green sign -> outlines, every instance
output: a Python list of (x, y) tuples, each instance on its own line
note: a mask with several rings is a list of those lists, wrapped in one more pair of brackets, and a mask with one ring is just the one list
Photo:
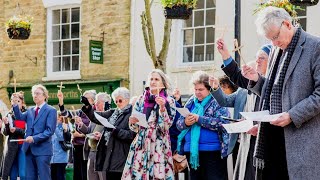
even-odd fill
[[(120, 87), (120, 81), (111, 81), (109, 82), (97, 82), (81, 83), (74, 83), (64, 84), (62, 85), (66, 87), (62, 89), (62, 91), (64, 95), (64, 104), (80, 104), (80, 93), (77, 87), (77, 84), (79, 84), (80, 88), (82, 89), (82, 93), (87, 90), (95, 89), (98, 92), (106, 92), (111, 95), (112, 92), (118, 87)], [(49, 91), (49, 95), (48, 104), (53, 105), (57, 105), (58, 103), (57, 93), (59, 88), (56, 86), (61, 84), (59, 83), (55, 84), (50, 84), (48, 85), (44, 84), (44, 85), (47, 89)], [(31, 93), (31, 87), (29, 86), (27, 87), (17, 87), (17, 92), (20, 91), (24, 91), (25, 101), (27, 105), (34, 105), (33, 99)], [(9, 94), (10, 98), (14, 90), (12, 87), (7, 89)]]
[(89, 51), (90, 51), (89, 55), (90, 63), (96, 63), (103, 64), (103, 43), (102, 41), (98, 41), (90, 40), (89, 43)]

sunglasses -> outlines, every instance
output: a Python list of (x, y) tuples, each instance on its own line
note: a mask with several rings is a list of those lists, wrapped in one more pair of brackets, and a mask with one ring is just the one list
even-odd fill
[(115, 101), (116, 104), (119, 103), (121, 104), (123, 101), (124, 100), (120, 99)]

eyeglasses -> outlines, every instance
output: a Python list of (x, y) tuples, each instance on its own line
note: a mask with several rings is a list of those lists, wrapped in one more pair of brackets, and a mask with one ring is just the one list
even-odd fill
[(278, 34), (270, 39), (272, 41), (274, 41), (278, 39), (280, 35), (283, 22), (282, 22), (279, 28), (279, 30)]
[(41, 92), (35, 92), (31, 94), (34, 96), (38, 96), (44, 94)]
[(121, 99), (115, 101), (116, 104), (120, 103), (120, 104), (124, 101)]

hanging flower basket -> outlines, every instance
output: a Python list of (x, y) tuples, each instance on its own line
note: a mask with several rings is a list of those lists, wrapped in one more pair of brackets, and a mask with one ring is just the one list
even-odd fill
[(255, 14), (262, 10), (263, 9), (270, 6), (281, 8), (285, 9), (294, 20), (295, 22), (297, 19), (297, 11), (295, 10), (304, 10), (306, 9), (302, 9), (300, 6), (294, 5), (288, 0), (269, 0), (268, 2), (259, 4), (257, 9), (255, 9), (253, 14)]
[(313, 6), (318, 4), (319, 0), (289, 0), (290, 3), (294, 5), (301, 6)]
[(20, 28), (12, 29), (14, 28), (9, 28), (7, 29), (8, 37), (11, 39), (17, 39), (24, 40), (29, 38), (30, 34), (31, 31), (29, 30), (23, 29), (25, 28)]
[(192, 15), (192, 11), (196, 6), (197, 0), (161, 0), (161, 2), (164, 8), (164, 14), (167, 19), (190, 19), (188, 18)]
[(32, 18), (33, 17), (25, 16), (17, 16), (19, 17), (14, 16), (13, 17), (9, 19), (6, 23), (6, 28), (8, 35), (9, 38), (12, 39), (24, 40), (29, 38), (31, 32)]
[(194, 9), (190, 8), (189, 9), (186, 5), (180, 6), (176, 6), (176, 5), (170, 8), (168, 7), (165, 8), (164, 13), (165, 17), (168, 19), (189, 19), (189, 18), (192, 14), (192, 10)]

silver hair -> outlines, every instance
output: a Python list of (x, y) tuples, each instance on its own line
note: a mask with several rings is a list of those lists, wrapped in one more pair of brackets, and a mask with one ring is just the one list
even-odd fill
[(287, 11), (282, 8), (280, 8), (269, 6), (262, 10), (258, 13), (258, 16), (255, 22), (257, 29), (257, 33), (261, 35), (266, 35), (270, 30), (272, 26), (272, 25), (280, 27), (282, 22), (286, 20), (290, 22), (292, 22), (292, 18)]
[(166, 92), (170, 94), (172, 90), (171, 87), (170, 79), (169, 78), (162, 70), (158, 69), (154, 69), (149, 73), (146, 85), (146, 87), (150, 87), (150, 82), (151, 76), (154, 72), (155, 73), (159, 74), (162, 80), (163, 85), (164, 85), (166, 90), (168, 91)]
[(96, 94), (96, 90), (86, 90), (83, 94), (84, 97), (86, 94), (89, 94), (90, 98), (92, 98), (94, 101), (97, 93)]
[(103, 92), (99, 92), (95, 97), (95, 102), (100, 101), (104, 102), (108, 102), (110, 105), (111, 101), (111, 98), (109, 94)]
[(47, 102), (49, 97), (49, 93), (45, 86), (41, 85), (42, 84), (39, 84), (32, 86), (32, 90), (31, 91), (33, 95), (36, 90), (37, 89), (41, 89), (43, 92), (44, 97), (45, 95), (45, 101)]
[(116, 100), (117, 99), (115, 98), (120, 96), (124, 98), (125, 99), (129, 100), (130, 98), (130, 93), (128, 89), (124, 87), (119, 87), (113, 91), (111, 95), (114, 102)]
[(191, 78), (190, 83), (191, 85), (202, 84), (209, 90), (210, 90), (209, 77), (209, 76), (206, 72), (202, 71), (198, 71), (194, 72)]

